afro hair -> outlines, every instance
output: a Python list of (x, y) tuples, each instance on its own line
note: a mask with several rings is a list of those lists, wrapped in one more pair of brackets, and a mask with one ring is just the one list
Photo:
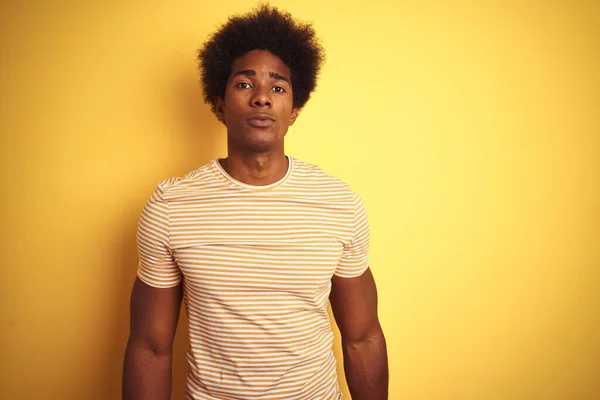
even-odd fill
[(226, 85), (229, 78), (234, 60), (253, 50), (266, 50), (280, 58), (291, 71), (291, 81), (293, 93), (293, 104), (295, 108), (301, 109), (309, 99), (316, 86), (319, 73), (325, 57), (323, 48), (318, 40), (311, 24), (298, 22), (288, 13), (266, 4), (262, 4), (247, 14), (233, 16), (213, 34), (198, 52), (198, 59), (203, 93), (205, 102), (211, 104), (214, 113), (216, 97), (224, 98)]

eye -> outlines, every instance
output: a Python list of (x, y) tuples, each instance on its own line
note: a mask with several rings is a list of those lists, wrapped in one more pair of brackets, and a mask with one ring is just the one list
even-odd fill
[(236, 85), (236, 86), (240, 88), (247, 89), (247, 88), (251, 88), (251, 85), (247, 82), (241, 82)]
[(276, 86), (271, 89), (275, 92), (280, 93), (284, 93), (285, 91), (286, 90), (282, 87), (280, 86)]

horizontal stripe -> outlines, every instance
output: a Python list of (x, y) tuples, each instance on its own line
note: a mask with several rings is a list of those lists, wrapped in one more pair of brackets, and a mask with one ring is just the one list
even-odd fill
[(186, 399), (341, 399), (341, 392), (337, 383), (336, 362), (332, 352), (333, 334), (327, 310), (332, 275), (350, 278), (361, 275), (368, 266), (369, 230), (368, 220), (360, 198), (346, 183), (327, 174), (316, 166), (289, 157), (289, 170), (285, 177), (269, 187), (255, 187), (238, 182), (226, 173), (215, 160), (182, 177), (170, 178), (160, 183), (145, 204), (138, 226), (137, 242), (139, 258), (138, 275), (143, 282), (155, 287), (171, 287), (183, 282), (189, 325), (190, 347), (187, 358), (190, 366)]

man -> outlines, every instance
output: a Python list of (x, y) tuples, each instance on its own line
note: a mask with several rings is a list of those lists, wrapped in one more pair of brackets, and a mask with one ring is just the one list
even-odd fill
[(181, 178), (171, 178), (160, 184), (145, 206), (138, 227), (139, 268), (131, 299), (131, 332), (125, 356), (123, 398), (127, 400), (170, 399), (172, 347), (182, 297), (188, 314), (190, 343), (187, 399), (341, 399), (332, 344), (333, 336), (327, 311), (328, 299), (341, 332), (346, 376), (353, 400), (387, 399), (388, 372), (385, 340), (378, 320), (376, 287), (368, 265), (369, 229), (363, 203), (347, 184), (323, 172), (320, 168), (285, 155), (283, 138), (314, 89), (324, 54), (311, 25), (298, 23), (288, 14), (266, 5), (249, 14), (232, 18), (212, 36), (199, 53), (204, 95), (218, 119), (226, 125), (228, 157), (210, 162)]

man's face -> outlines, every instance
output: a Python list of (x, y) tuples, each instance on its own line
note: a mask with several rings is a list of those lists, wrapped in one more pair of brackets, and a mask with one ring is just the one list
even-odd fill
[(229, 143), (239, 148), (259, 152), (270, 151), (279, 147), (283, 148), (283, 140), (289, 126), (293, 125), (299, 110), (293, 107), (293, 96), (290, 71), (280, 58), (265, 50), (253, 50), (238, 58), (232, 63), (232, 72), (227, 82), (224, 99), (217, 98), (216, 107), (217, 117), (227, 126)]

